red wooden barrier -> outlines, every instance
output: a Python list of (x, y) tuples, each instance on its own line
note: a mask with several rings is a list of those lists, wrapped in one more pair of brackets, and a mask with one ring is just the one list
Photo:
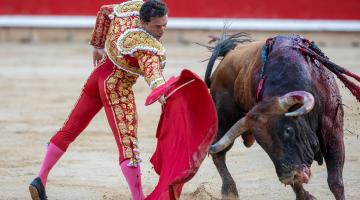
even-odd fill
[[(200, 0), (165, 0), (170, 9), (170, 17), (184, 17), (207, 18), (242, 18), (265, 19), (313, 19), (346, 20), (360, 20), (360, 0), (346, 0), (342, 1), (336, 0), (299, 0), (295, 1), (285, 0)], [(59, 15), (94, 16), (101, 5), (104, 4), (118, 3), (123, 1), (105, 0), (0, 0), (0, 15)]]

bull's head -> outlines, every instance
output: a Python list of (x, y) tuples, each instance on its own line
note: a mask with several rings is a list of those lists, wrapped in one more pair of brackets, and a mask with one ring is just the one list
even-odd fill
[(315, 154), (319, 149), (319, 143), (315, 133), (311, 128), (309, 122), (304, 115), (310, 112), (313, 108), (315, 103), (313, 95), (304, 91), (294, 91), (286, 94), (280, 97), (273, 97), (266, 99), (259, 103), (250, 110), (247, 115), (234, 124), (228, 132), (215, 144), (210, 148), (210, 153), (215, 153), (221, 151), (231, 144), (237, 137), (246, 132), (251, 132), (254, 136), (257, 142), (267, 153), (273, 162), (275, 166), (277, 174), (281, 182), (285, 184), (292, 184), (298, 182), (303, 183), (307, 183), (311, 174), (310, 167), (314, 159)]

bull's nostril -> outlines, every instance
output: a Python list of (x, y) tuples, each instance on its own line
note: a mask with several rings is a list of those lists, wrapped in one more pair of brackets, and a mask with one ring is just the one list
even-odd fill
[(300, 178), (299, 174), (295, 173), (297, 174), (294, 174), (294, 180), (296, 180)]

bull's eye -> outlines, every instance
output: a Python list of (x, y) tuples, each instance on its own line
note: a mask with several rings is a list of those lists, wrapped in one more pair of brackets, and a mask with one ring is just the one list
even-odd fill
[(294, 133), (294, 129), (291, 127), (286, 127), (283, 134), (284, 134), (284, 137), (285, 139), (289, 139), (293, 137)]

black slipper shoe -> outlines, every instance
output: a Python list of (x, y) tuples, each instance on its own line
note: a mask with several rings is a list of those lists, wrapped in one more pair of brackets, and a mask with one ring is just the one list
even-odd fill
[(40, 178), (38, 177), (31, 182), (29, 189), (31, 196), (32, 200), (47, 200), (46, 192), (44, 187), (42, 183)]

